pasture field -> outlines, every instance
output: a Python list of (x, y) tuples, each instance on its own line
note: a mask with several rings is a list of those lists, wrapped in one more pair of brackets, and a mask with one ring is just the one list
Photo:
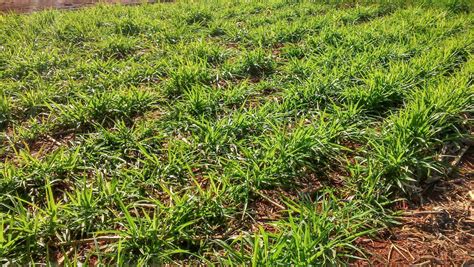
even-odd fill
[(399, 202), (417, 199), (429, 184), (450, 177), (452, 160), (472, 139), (474, 67), (474, 19), (469, 2), (417, 3), (325, 4), (312, 1), (209, 1), (148, 4), (137, 6), (100, 5), (73, 11), (50, 10), (29, 14), (0, 14), (0, 263), (119, 264), (199, 264), (211, 265), (294, 266), (345, 264), (368, 255), (357, 241), (399, 224)]

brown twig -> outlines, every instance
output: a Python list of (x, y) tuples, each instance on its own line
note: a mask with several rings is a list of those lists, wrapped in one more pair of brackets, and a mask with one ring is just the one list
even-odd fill
[(80, 240), (66, 241), (58, 243), (59, 246), (71, 245), (75, 245), (86, 244), (94, 242), (115, 242), (120, 240), (121, 239), (130, 239), (130, 237), (116, 236), (98, 236), (98, 237), (82, 239)]
[(258, 191), (256, 191), (257, 194), (275, 206), (282, 210), (286, 209), (285, 207), (269, 198), (269, 197)]

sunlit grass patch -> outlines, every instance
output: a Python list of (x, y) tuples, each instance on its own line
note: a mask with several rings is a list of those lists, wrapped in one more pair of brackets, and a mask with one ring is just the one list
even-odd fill
[(370, 236), (397, 223), (394, 201), (416, 197), (430, 181), (447, 175), (452, 169), (447, 159), (472, 138), (473, 58), (473, 15), (468, 1), (356, 4), (274, 0), (267, 2), (185, 2), (146, 4), (134, 6), (102, 5), (71, 11), (50, 10), (29, 14), (1, 14), (0, 24), (0, 262), (21, 265), (29, 264), (208, 265), (342, 265), (364, 255), (356, 240), (363, 236)]

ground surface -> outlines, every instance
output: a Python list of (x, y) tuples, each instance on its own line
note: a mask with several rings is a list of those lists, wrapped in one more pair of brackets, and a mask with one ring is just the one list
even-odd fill
[(466, 150), (472, 143), (474, 20), (469, 2), (438, 1), (432, 4), (332, 5), (281, 2), (247, 3), (224, 1), (216, 3), (175, 3), (133, 6), (100, 6), (73, 11), (46, 11), (26, 15), (0, 14), (0, 262), (23, 263), (155, 264), (291, 265), (367, 264), (359, 258), (366, 255), (371, 263), (403, 263), (462, 264), (472, 259), (471, 176), (472, 150)]
[(436, 265), (467, 266), (474, 264), (473, 258), (474, 244), (474, 179), (474, 151), (472, 147), (463, 157), (456, 173), (452, 175), (451, 180), (437, 182), (428, 187), (423, 195), (423, 201), (403, 206), (404, 214), (401, 226), (381, 232), (379, 236), (372, 239), (366, 238), (361, 238), (358, 244), (365, 248), (370, 256), (368, 259), (360, 260), (354, 264), (363, 265), (369, 262), (375, 265), (409, 265), (416, 264), (429, 266)]

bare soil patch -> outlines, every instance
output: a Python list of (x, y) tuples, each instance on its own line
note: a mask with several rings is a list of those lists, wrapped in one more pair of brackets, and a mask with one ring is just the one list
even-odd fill
[(446, 266), (471, 266), (474, 262), (474, 183), (473, 179), (474, 167), (474, 150), (472, 146), (466, 153), (461, 161), (457, 171), (450, 180), (439, 181), (428, 189), (420, 199), (425, 200), (418, 203), (406, 203), (403, 219), (401, 226), (382, 232), (379, 236), (373, 239), (365, 238), (358, 240), (359, 245), (367, 251), (367, 260), (359, 260), (353, 263), (357, 266), (372, 265), (386, 265), (395, 266), (415, 264), (425, 266), (441, 265)]

